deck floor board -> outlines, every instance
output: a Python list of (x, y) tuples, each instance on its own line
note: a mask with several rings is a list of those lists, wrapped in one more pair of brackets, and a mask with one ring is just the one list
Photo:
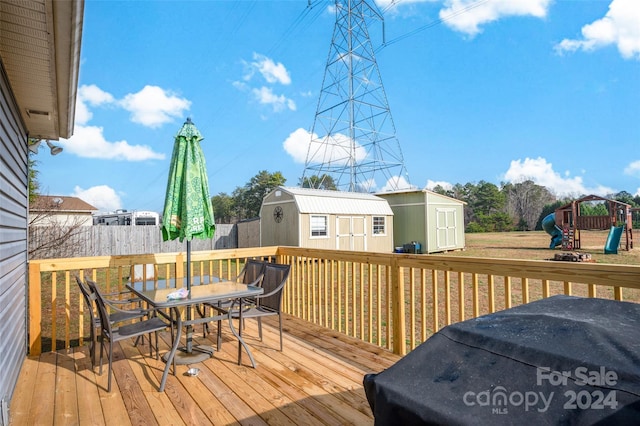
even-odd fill
[[(187, 365), (178, 366), (175, 376), (170, 373), (164, 393), (157, 392), (165, 362), (150, 357), (148, 344), (134, 346), (133, 340), (120, 342), (115, 349), (112, 392), (107, 393), (107, 365), (103, 365), (103, 375), (98, 375), (98, 367), (92, 369), (87, 346), (83, 346), (27, 358), (22, 368), (10, 407), (10, 425), (36, 424), (41, 425), (71, 424), (112, 425), (140, 424), (151, 425), (313, 425), (374, 424), (362, 385), (364, 374), (380, 371), (396, 362), (400, 357), (378, 347), (286, 315), (283, 319), (284, 337), (284, 351), (279, 351), (279, 336), (276, 318), (263, 320), (263, 341), (259, 340), (256, 322), (248, 319), (243, 334), (256, 360), (257, 369), (251, 368), (248, 356), (244, 352), (241, 365), (237, 364), (237, 343), (229, 331), (228, 325), (223, 324), (223, 344), (220, 352), (204, 362), (192, 365), (201, 369), (197, 377), (186, 376)], [(195, 344), (215, 345), (215, 324), (205, 338), (200, 329), (194, 334)], [(170, 333), (163, 332), (160, 339), (160, 354), (169, 349)]]

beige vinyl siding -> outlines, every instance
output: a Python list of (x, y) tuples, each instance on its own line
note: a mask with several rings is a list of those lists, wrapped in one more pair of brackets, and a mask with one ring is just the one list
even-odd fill
[[(286, 245), (312, 248), (329, 249), (362, 250), (380, 252), (393, 252), (393, 213), (386, 200), (369, 194), (315, 190), (300, 188), (281, 187), (272, 191), (264, 198), (260, 213), (261, 229), (261, 246)], [(326, 217), (327, 236), (313, 236), (311, 230), (311, 222), (313, 216)], [(377, 235), (373, 233), (373, 216), (385, 218), (385, 233)], [(276, 208), (282, 209), (283, 215), (281, 222), (274, 221), (273, 214)]]

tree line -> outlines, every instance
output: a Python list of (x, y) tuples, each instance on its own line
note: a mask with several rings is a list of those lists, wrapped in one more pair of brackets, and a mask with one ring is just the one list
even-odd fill
[[(541, 220), (556, 209), (588, 194), (574, 194), (563, 197), (558, 197), (546, 187), (537, 184), (530, 179), (517, 183), (502, 183), (498, 185), (481, 180), (477, 183), (456, 184), (449, 188), (438, 186), (433, 188), (434, 192), (457, 199), (466, 203), (464, 211), (465, 232), (488, 232), (542, 230)], [(230, 195), (223, 192), (211, 197), (217, 223), (234, 223), (239, 221), (258, 217), (264, 196), (277, 187), (286, 184), (286, 178), (278, 171), (272, 173), (262, 169), (243, 186), (237, 187)], [(299, 180), (298, 185), (306, 188), (336, 189), (333, 179), (327, 175), (309, 177)], [(607, 215), (606, 203), (594, 203), (581, 203), (581, 215)], [(633, 207), (640, 207), (640, 195), (634, 196), (625, 190), (605, 197), (629, 204)]]
[[(259, 214), (263, 199), (268, 193), (279, 186), (284, 186), (286, 180), (280, 171), (272, 173), (262, 169), (243, 186), (236, 188), (231, 195), (223, 192), (212, 197), (212, 202), (214, 214), (217, 223), (234, 223), (242, 220), (256, 218)], [(315, 175), (299, 180), (298, 184), (303, 187), (333, 190), (337, 189), (333, 178), (328, 175), (324, 174), (320, 176)]]
[[(499, 186), (485, 181), (481, 181), (477, 183), (457, 184), (450, 189), (446, 189), (441, 186), (436, 186), (433, 191), (466, 202), (464, 223), (466, 232), (490, 232), (513, 231), (542, 230), (542, 219), (560, 207), (589, 194), (574, 194), (562, 197), (555, 196), (548, 188), (536, 184), (531, 180), (525, 180), (518, 183), (503, 183)], [(607, 204), (603, 202), (580, 203), (580, 215), (607, 215)], [(622, 191), (614, 194), (608, 194), (605, 198), (622, 202), (637, 208), (640, 204), (640, 195), (634, 196), (626, 191)]]

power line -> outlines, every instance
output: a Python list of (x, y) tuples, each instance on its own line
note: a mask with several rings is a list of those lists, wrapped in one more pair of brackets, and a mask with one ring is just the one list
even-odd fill
[[(387, 42), (384, 42), (382, 46), (377, 49), (376, 48), (376, 52), (385, 47), (401, 41), (427, 29), (434, 27), (438, 25), (470, 11), (488, 2), (490, 0), (482, 0), (478, 2), (467, 6), (456, 11), (451, 13), (444, 18), (440, 18), (429, 23), (414, 30), (410, 31)], [(399, 2), (394, 2), (385, 9), (386, 12), (392, 5), (400, 3)]]

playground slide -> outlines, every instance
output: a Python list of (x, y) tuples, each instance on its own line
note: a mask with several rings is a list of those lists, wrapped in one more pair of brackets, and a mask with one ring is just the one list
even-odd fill
[(542, 221), (542, 226), (545, 231), (551, 236), (551, 240), (549, 248), (552, 249), (562, 244), (562, 231), (555, 223), (555, 213), (551, 213), (545, 217)]
[(604, 250), (604, 254), (617, 254), (620, 241), (622, 233), (624, 226), (611, 226), (605, 245)]

